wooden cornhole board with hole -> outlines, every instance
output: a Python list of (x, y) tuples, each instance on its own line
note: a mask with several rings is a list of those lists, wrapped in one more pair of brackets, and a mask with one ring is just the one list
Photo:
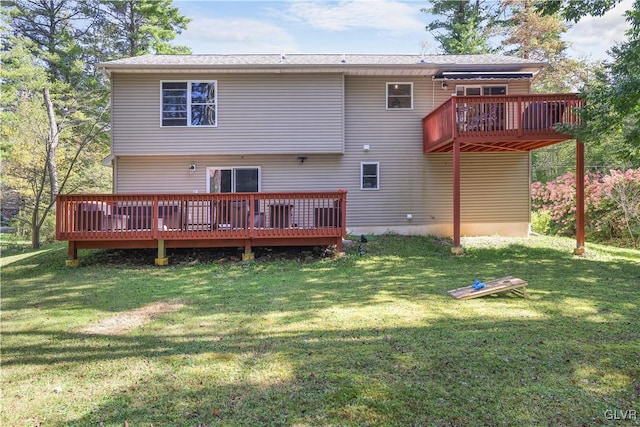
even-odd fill
[(527, 298), (526, 290), (527, 282), (519, 278), (511, 276), (505, 277), (485, 282), (485, 287), (477, 290), (472, 287), (474, 286), (468, 286), (449, 291), (447, 292), (456, 299), (462, 300), (476, 298), (508, 291), (510, 291), (525, 298)]

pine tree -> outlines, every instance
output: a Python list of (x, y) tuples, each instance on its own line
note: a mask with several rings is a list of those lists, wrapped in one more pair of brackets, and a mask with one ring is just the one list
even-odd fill
[(499, 20), (500, 12), (499, 3), (482, 0), (431, 0), (429, 6), (420, 10), (425, 13), (441, 17), (441, 19), (433, 21), (426, 27), (427, 31), (431, 32), (439, 43), (443, 54), (473, 54), (492, 53), (497, 50), (490, 45), (490, 37), (503, 22)]

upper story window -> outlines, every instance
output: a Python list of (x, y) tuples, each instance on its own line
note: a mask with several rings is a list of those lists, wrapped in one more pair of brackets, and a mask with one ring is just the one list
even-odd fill
[(217, 93), (217, 81), (211, 81), (200, 82), (192, 81), (165, 81), (161, 83), (162, 87), (161, 103), (162, 101), (161, 120), (162, 126), (217, 126), (217, 111), (216, 107)]
[(386, 95), (387, 101), (387, 109), (413, 109), (413, 83), (391, 83), (387, 83)]

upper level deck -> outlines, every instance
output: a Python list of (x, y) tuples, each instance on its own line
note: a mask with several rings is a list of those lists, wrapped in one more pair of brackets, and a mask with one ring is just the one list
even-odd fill
[(513, 96), (505, 95), (483, 96), (453, 96), (439, 106), (423, 118), (423, 153), (448, 152), (452, 150), (452, 141), (459, 141), (462, 152), (512, 151), (528, 151), (574, 138), (558, 129), (560, 125), (579, 125), (579, 118), (576, 108), (585, 105), (575, 94), (532, 94)]

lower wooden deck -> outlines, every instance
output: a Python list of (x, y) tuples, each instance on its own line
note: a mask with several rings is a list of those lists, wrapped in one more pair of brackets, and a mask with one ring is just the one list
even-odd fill
[(157, 264), (167, 263), (166, 249), (198, 247), (244, 247), (245, 259), (251, 259), (253, 246), (303, 246), (336, 245), (338, 250), (342, 250), (342, 240), (346, 235), (346, 191), (331, 192), (244, 193), (222, 194), (152, 194), (130, 195), (60, 195), (57, 200), (56, 239), (69, 242), (68, 258), (71, 266), (78, 260), (78, 249), (103, 248), (134, 249), (139, 248), (158, 248)]

